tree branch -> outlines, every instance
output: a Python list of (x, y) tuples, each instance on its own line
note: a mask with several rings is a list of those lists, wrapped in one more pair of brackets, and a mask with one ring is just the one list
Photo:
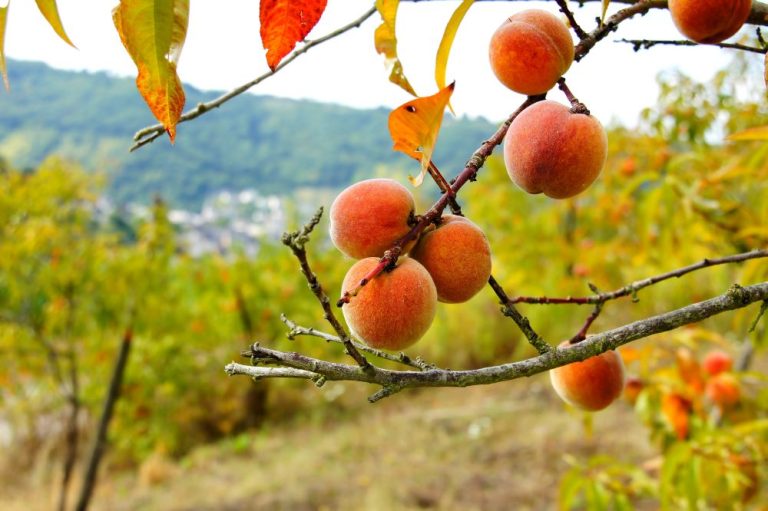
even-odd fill
[[(376, 8), (372, 7), (357, 19), (322, 37), (307, 42), (299, 49), (294, 51), (280, 63), (277, 67), (234, 89), (209, 102), (200, 103), (194, 108), (184, 113), (178, 120), (178, 124), (194, 119), (220, 106), (274, 75), (297, 58), (315, 47), (358, 27), (376, 12)], [(129, 148), (131, 152), (153, 141), (165, 133), (165, 128), (160, 123), (140, 129), (133, 137), (135, 144)]]
[(645, 40), (620, 39), (615, 42), (625, 43), (633, 45), (633, 50), (638, 51), (642, 49), (648, 49), (654, 46), (661, 45), (684, 46), (712, 46), (729, 49), (733, 49), (763, 54), (768, 53), (768, 48), (753, 47), (737, 43), (712, 43), (704, 45), (688, 40)]
[(590, 336), (585, 340), (566, 349), (558, 348), (526, 360), (471, 370), (396, 371), (372, 367), (370, 371), (360, 371), (359, 367), (330, 362), (305, 356), (298, 353), (273, 350), (254, 344), (248, 354), (256, 366), (265, 362), (277, 367), (251, 367), (232, 362), (224, 368), (229, 375), (242, 374), (257, 378), (280, 377), (292, 377), (310, 379), (317, 381), (356, 381), (379, 385), (383, 389), (369, 397), (369, 401), (374, 402), (406, 388), (423, 387), (461, 387), (496, 383), (534, 375), (614, 349), (630, 342), (700, 321), (727, 311), (743, 308), (753, 303), (768, 300), (768, 281), (745, 287), (734, 285), (725, 293), (713, 298)]

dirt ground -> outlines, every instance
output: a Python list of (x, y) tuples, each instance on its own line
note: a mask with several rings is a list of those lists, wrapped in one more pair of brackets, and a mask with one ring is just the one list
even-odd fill
[[(644, 430), (627, 404), (621, 402), (585, 421), (585, 415), (566, 409), (554, 395), (545, 375), (527, 380), (466, 389), (431, 389), (398, 394), (372, 406), (368, 404), (362, 387), (345, 388), (344, 402), (354, 405), (341, 407), (337, 417), (330, 413), (319, 419), (268, 426), (260, 431), (197, 449), (182, 460), (172, 461), (162, 457), (150, 458), (139, 470), (103, 473), (91, 509), (107, 511), (139, 510), (218, 511), (271, 510), (301, 511), (318, 510), (544, 510), (557, 508), (558, 484), (563, 473), (569, 469), (568, 459), (584, 461), (597, 454), (608, 454), (628, 463), (641, 463), (654, 456)], [(50, 492), (22, 485), (0, 491), (0, 508), (9, 511), (51, 509)], [(340, 392), (329, 385), (319, 392)]]

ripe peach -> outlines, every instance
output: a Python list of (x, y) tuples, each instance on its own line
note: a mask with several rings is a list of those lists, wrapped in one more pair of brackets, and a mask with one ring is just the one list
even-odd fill
[(740, 399), (741, 395), (739, 382), (733, 374), (729, 373), (720, 373), (708, 380), (705, 389), (705, 395), (710, 401), (719, 407), (724, 409), (729, 408), (738, 403)]
[[(434, 283), (426, 269), (414, 259), (404, 257), (393, 270), (383, 272), (368, 282), (351, 301), (343, 306), (342, 311), (353, 335), (375, 349), (399, 350), (409, 347), (421, 338), (430, 326), (435, 315), (437, 302), (437, 294)], [(360, 282), (379, 262), (378, 258), (372, 257), (359, 260), (349, 269), (343, 281), (342, 290), (353, 290)]]
[(412, 251), (410, 255), (425, 267), (434, 281), (437, 291), (438, 301), (446, 303), (460, 303), (469, 300), (485, 286), (491, 273), (491, 260), (490, 247), (486, 236), (478, 226), (466, 218), (456, 215), (443, 215), (441, 224), (437, 228), (422, 235), (418, 243)]
[[(587, 411), (598, 411), (607, 407), (621, 395), (624, 387), (624, 367), (622, 359), (616, 351), (608, 351), (580, 362), (576, 362), (550, 370), (551, 383), (559, 397), (569, 404)], [(573, 346), (566, 341), (560, 345), (561, 349)]]
[(413, 196), (407, 188), (396, 181), (390, 179), (376, 178), (358, 182), (343, 190), (336, 198), (330, 207), (330, 234), (333, 244), (343, 253), (353, 258), (360, 259), (366, 257), (379, 257), (410, 230), (409, 219), (413, 217), (415, 207)]
[(543, 193), (552, 198), (560, 199), (575, 196), (587, 188), (597, 177), (605, 164), (607, 153), (607, 140), (605, 132), (600, 122), (590, 115), (571, 112), (568, 107), (553, 101), (546, 100), (534, 104), (521, 112), (509, 127), (504, 143), (504, 159), (509, 176), (519, 187), (531, 194)]
[(544, 10), (533, 9), (520, 12), (507, 19), (492, 35), (489, 50), (490, 63), (494, 73), (503, 84), (515, 92), (528, 95), (542, 94), (551, 89), (560, 77), (568, 70), (574, 59), (574, 46), (568, 27), (554, 15)]
[(715, 350), (706, 354), (703, 360), (702, 365), (703, 369), (711, 376), (724, 372), (730, 371), (733, 364), (733, 360), (729, 353), (719, 350)]
[(718, 43), (732, 36), (740, 29), (747, 19), (751, 10), (752, 0), (669, 0), (668, 5), (673, 21), (679, 31), (686, 37), (698, 43)]

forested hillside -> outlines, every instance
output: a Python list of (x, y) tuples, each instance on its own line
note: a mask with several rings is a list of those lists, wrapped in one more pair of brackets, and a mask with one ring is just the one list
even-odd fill
[[(245, 95), (196, 122), (183, 124), (178, 128), (183, 135), (172, 148), (166, 140), (160, 140), (133, 153), (128, 152), (133, 132), (155, 122), (135, 90), (134, 80), (95, 73), (57, 71), (42, 64), (16, 61), (8, 66), (12, 91), (0, 94), (0, 155), (16, 167), (35, 167), (48, 155), (57, 154), (81, 163), (89, 170), (103, 172), (109, 176), (109, 194), (118, 201), (149, 202), (157, 192), (177, 206), (195, 207), (210, 193), (224, 189), (256, 188), (266, 193), (285, 193), (298, 186), (341, 187), (356, 178), (372, 176), (378, 166), (399, 167), (415, 173), (417, 169), (411, 159), (391, 150), (392, 143), (387, 128), (388, 109), (360, 110), (333, 105), (263, 96)], [(465, 161), (481, 140), (494, 130), (488, 121), (448, 117), (440, 136), (435, 159), (438, 166)], [(200, 91), (187, 86), (187, 106), (212, 99), (217, 93)]]

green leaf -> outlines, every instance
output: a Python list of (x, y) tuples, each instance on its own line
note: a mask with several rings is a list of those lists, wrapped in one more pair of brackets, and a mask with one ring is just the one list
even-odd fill
[(4, 43), (7, 14), (10, 4), (10, 0), (4, 7), (0, 7), (0, 73), (2, 76), (3, 82), (6, 90), (10, 90), (10, 86), (8, 80), (6, 64), (4, 52)]
[(46, 19), (50, 25), (61, 39), (74, 48), (76, 48), (66, 33), (59, 15), (56, 0), (36, 0), (37, 6), (41, 13)]
[(185, 39), (189, 15), (189, 0), (121, 0), (120, 4), (113, 9), (113, 20), (122, 42), (138, 69), (137, 88), (155, 116), (164, 126), (172, 142), (175, 138), (176, 125), (183, 109), (185, 97), (182, 85), (176, 72), (177, 65)]
[(389, 73), (389, 80), (414, 96), (418, 96), (417, 95), (405, 76), (402, 65), (397, 54), (397, 43), (395, 27), (399, 0), (376, 0), (376, 7), (380, 14), (382, 19), (382, 23), (376, 30), (374, 36), (374, 42), (377, 53), (384, 55), (385, 59), (385, 64)]
[(446, 71), (449, 55), (458, 29), (466, 14), (475, 0), (463, 0), (452, 15), (447, 24), (436, 55), (435, 78), (438, 90), (445, 88), (446, 84)]

